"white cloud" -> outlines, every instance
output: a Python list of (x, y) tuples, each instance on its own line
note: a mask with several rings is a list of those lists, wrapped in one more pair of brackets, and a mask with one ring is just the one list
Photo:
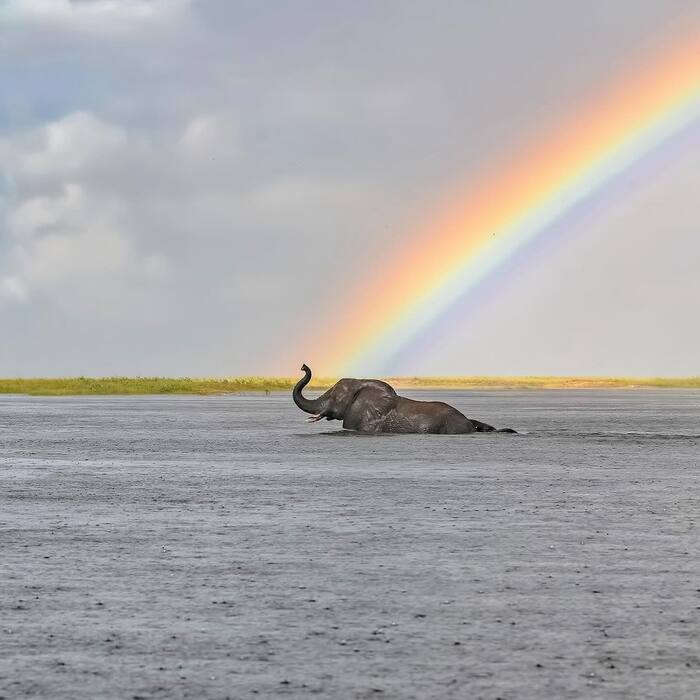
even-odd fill
[(25, 301), (27, 297), (27, 292), (21, 281), (16, 276), (8, 276), (4, 278), (0, 278), (0, 303), (4, 300), (19, 301)]
[(239, 137), (238, 131), (232, 119), (223, 115), (209, 114), (195, 116), (187, 125), (181, 139), (181, 145), (187, 155), (198, 157), (208, 158), (220, 155), (234, 156), (238, 153)]
[(191, 119), (187, 124), (179, 140), (175, 145), (173, 154), (177, 159), (178, 170), (187, 181), (190, 188), (213, 190), (230, 187), (233, 174), (239, 169), (239, 161), (241, 154), (241, 142), (238, 126), (230, 116), (219, 114), (200, 114)]
[(92, 164), (102, 164), (106, 159), (116, 156), (126, 145), (127, 139), (126, 134), (122, 129), (103, 122), (90, 113), (77, 112), (37, 129), (21, 134), (10, 140), (0, 141), (0, 153), (16, 178), (55, 178), (64, 179), (85, 174)]
[(5, 229), (9, 235), (9, 253), (0, 265), (0, 299), (6, 302), (24, 302), (37, 295), (48, 295), (53, 303), (78, 309), (109, 297), (111, 306), (119, 306), (119, 289), (126, 289), (130, 285), (162, 280), (167, 274), (168, 263), (158, 251), (145, 251), (134, 238), (128, 222), (128, 201), (122, 190), (101, 188), (98, 175), (107, 173), (129, 153), (130, 145), (126, 132), (87, 113), (76, 113), (32, 131), (0, 140), (0, 153), (8, 164)]
[(7, 0), (1, 10), (7, 19), (20, 23), (28, 23), (55, 26), (77, 31), (98, 31), (113, 32), (132, 28), (140, 24), (171, 19), (179, 16), (191, 0)]

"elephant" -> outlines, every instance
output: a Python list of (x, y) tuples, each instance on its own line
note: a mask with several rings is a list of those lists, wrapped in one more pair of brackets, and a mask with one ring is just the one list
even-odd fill
[(305, 374), (293, 388), (293, 400), (300, 409), (311, 414), (307, 422), (326, 420), (342, 420), (345, 429), (363, 433), (411, 433), (462, 434), (478, 432), (516, 432), (508, 428), (499, 430), (488, 424), (467, 417), (450, 405), (437, 401), (418, 401), (399, 396), (389, 384), (381, 380), (343, 378), (317, 399), (309, 399), (303, 396), (302, 391), (312, 378), (311, 369), (305, 364), (300, 368)]

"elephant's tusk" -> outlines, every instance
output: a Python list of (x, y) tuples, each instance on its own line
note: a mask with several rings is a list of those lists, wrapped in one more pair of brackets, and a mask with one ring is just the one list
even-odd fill
[(323, 415), (321, 414), (316, 414), (306, 419), (306, 422), (316, 422), (323, 419)]

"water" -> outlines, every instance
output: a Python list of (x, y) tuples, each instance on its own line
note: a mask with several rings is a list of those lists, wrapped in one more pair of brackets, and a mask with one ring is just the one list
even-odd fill
[(700, 444), (700, 391), (412, 392), (411, 397), (440, 398), (483, 421), (520, 430), (520, 435), (412, 436), (358, 436), (337, 431), (338, 423), (307, 424), (288, 396), (44, 398), (0, 397), (0, 697), (79, 698), (267, 697), (392, 698), (695, 698), (700, 684), (700, 571), (698, 527)]

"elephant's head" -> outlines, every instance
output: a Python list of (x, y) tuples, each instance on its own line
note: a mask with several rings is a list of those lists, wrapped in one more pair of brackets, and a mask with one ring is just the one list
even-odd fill
[(295, 386), (293, 392), (293, 400), (299, 408), (312, 415), (307, 421), (312, 422), (324, 419), (329, 420), (344, 420), (352, 406), (358, 393), (363, 389), (370, 387), (374, 388), (387, 400), (392, 402), (396, 397), (394, 390), (386, 383), (375, 380), (353, 379), (342, 379), (316, 399), (309, 399), (303, 396), (302, 391), (311, 379), (312, 374), (310, 369), (305, 363), (300, 369), (306, 374)]

